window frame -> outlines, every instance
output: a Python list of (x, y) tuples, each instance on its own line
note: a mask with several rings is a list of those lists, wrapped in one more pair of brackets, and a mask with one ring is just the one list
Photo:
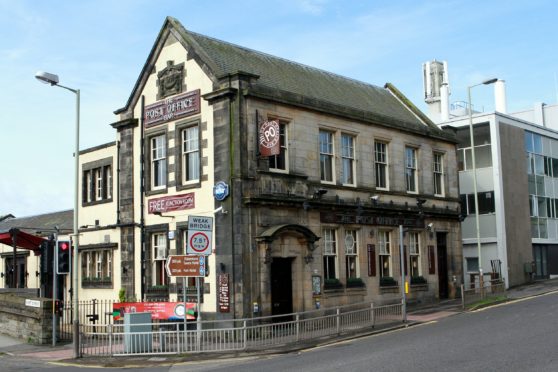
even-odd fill
[[(327, 227), (322, 230), (324, 244), (323, 249), (323, 267), (324, 279), (338, 279), (338, 266), (337, 243), (337, 233), (335, 228), (327, 228)], [(331, 276), (331, 272), (330, 267), (333, 262), (333, 276)]]
[[(421, 254), (421, 246), (420, 235), (418, 232), (414, 232), (410, 231), (409, 234), (409, 253), (410, 269), (409, 274), (410, 272), (411, 277), (417, 277), (422, 275)], [(416, 263), (416, 267), (412, 264)]]
[[(445, 185), (444, 162), (445, 154), (440, 152), (434, 152), (433, 155), (433, 190), (434, 196), (443, 197), (445, 196)], [(436, 159), (439, 158), (439, 161)]]
[[(320, 179), (321, 183), (328, 184), (335, 184), (336, 180), (335, 173), (335, 132), (323, 129), (319, 129), (319, 159)], [(329, 173), (331, 173), (331, 179), (327, 179), (326, 168), (329, 164)], [(327, 137), (328, 142), (322, 142), (322, 135), (328, 136)], [(326, 161), (329, 160), (329, 163)]]
[(82, 207), (106, 203), (113, 201), (113, 177), (112, 173), (113, 169), (113, 157), (109, 157), (82, 164), (81, 183), (82, 192), (81, 197), (81, 203)]
[[(347, 235), (351, 235), (353, 240), (353, 246), (349, 249), (346, 244), (346, 240), (345, 241), (344, 254), (345, 252), (345, 273), (346, 279), (355, 279), (360, 277), (359, 257), (358, 230), (354, 229), (345, 229), (345, 239), (347, 239)], [(349, 266), (354, 263), (354, 270)]]
[[(387, 230), (378, 230), (378, 251), (380, 267), (379, 268), (380, 277), (392, 277), (393, 275), (392, 255), (391, 238), (391, 231)], [(385, 264), (387, 264), (387, 273), (386, 271)]]
[(407, 193), (418, 194), (419, 190), (418, 183), (418, 148), (410, 146), (405, 146), (405, 177), (406, 191)]
[[(283, 120), (274, 118), (275, 119), (270, 118), (269, 120), (276, 120), (279, 122), (280, 134), (280, 155), (273, 155), (268, 157), (268, 167), (269, 171), (277, 173), (289, 173), (289, 155), (288, 142), (289, 138), (288, 131), (288, 122)], [(278, 167), (278, 160), (282, 158), (284, 168)]]
[[(375, 175), (376, 189), (381, 190), (389, 190), (389, 144), (384, 141), (374, 141), (374, 159)], [(383, 173), (383, 178), (385, 185), (379, 185), (379, 173)], [(379, 151), (378, 146), (384, 146), (383, 151)]]
[[(166, 190), (168, 186), (168, 163), (167, 138), (166, 133), (158, 133), (160, 134), (155, 134), (149, 137), (149, 161), (150, 167), (149, 171), (150, 179), (149, 186), (150, 190), (155, 191)], [(156, 169), (155, 165), (160, 163), (161, 167), (157, 167), (162, 170), (159, 176), (163, 179), (159, 180), (155, 177)], [(161, 139), (163, 143), (159, 146), (155, 146), (158, 139)], [(160, 148), (163, 153), (160, 157), (156, 153)], [(155, 185), (156, 178), (161, 184), (159, 185)]]
[[(356, 136), (351, 134), (345, 133), (341, 133), (341, 181), (344, 186), (356, 186)], [(351, 142), (346, 144), (345, 140)], [(348, 162), (348, 166), (346, 165)]]
[[(181, 181), (183, 185), (198, 183), (200, 182), (201, 174), (201, 162), (200, 139), (200, 126), (196, 123), (180, 128), (181, 162), (180, 166), (181, 168)], [(192, 178), (189, 178), (189, 163), (192, 158), (197, 162), (197, 166), (194, 164), (195, 173)], [(198, 146), (194, 149), (186, 149), (187, 145), (193, 143)], [(195, 132), (191, 137), (187, 137), (187, 134), (195, 128)]]

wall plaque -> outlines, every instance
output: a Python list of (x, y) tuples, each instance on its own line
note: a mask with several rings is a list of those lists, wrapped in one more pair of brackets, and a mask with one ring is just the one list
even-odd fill
[(146, 127), (150, 127), (187, 116), (198, 114), (200, 111), (200, 89), (170, 97), (164, 100), (145, 106), (144, 111), (144, 122)]

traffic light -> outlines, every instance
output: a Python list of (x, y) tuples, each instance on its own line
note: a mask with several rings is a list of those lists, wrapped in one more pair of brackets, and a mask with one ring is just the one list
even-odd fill
[(53, 252), (54, 242), (50, 240), (46, 240), (41, 243), (40, 250), (41, 253), (40, 258), (40, 269), (41, 273), (46, 274), (52, 273), (53, 267), (53, 263), (54, 259)]
[(69, 241), (57, 241), (57, 274), (68, 274), (70, 271), (70, 263), (71, 249), (71, 245)]

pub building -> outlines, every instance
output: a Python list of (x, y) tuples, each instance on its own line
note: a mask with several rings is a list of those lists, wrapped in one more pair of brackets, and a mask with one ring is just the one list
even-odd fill
[[(202, 319), (224, 319), (288, 313), (369, 301), (379, 305), (401, 301), (401, 268), (409, 285), (408, 301), (428, 301), (454, 297), (462, 279), (461, 244), (455, 138), (437, 127), (391, 84), (375, 86), (188, 31), (175, 19), (167, 17), (125, 106), (115, 111), (116, 141), (81, 152), (80, 253), (80, 299), (118, 299), (118, 294), (130, 301), (184, 301), (196, 301), (195, 277), (168, 276), (165, 269), (166, 257), (185, 254), (193, 249), (206, 252), (204, 277), (199, 278)], [(209, 231), (195, 235), (188, 229), (193, 217), (205, 217), (210, 222)], [(400, 268), (399, 227), (403, 228), (404, 267)]]

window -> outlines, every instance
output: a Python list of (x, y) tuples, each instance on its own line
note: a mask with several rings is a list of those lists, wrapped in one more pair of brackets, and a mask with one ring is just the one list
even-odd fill
[(151, 138), (151, 189), (160, 189), (166, 186), (167, 167), (166, 158), (166, 140), (165, 135), (160, 135), (155, 137)]
[(352, 278), (359, 278), (358, 257), (358, 247), (357, 234), (356, 230), (346, 230), (345, 235), (345, 248), (346, 270), (346, 275), (347, 279)]
[[(494, 190), (489, 192), (479, 192), (478, 195), (479, 214), (486, 214), (495, 213)], [(475, 212), (474, 194), (461, 194), (460, 199), (463, 212), (467, 215), (474, 214)]]
[(467, 267), (465, 271), (474, 273), (479, 271), (478, 260), (478, 258), (476, 257), (470, 257), (466, 258), (466, 263)]
[(444, 196), (444, 180), (443, 165), (444, 167), (443, 160), (443, 154), (439, 153), (433, 153), (433, 171), (434, 193), (435, 196)]
[(333, 149), (333, 135), (331, 132), (321, 131), (319, 133), (320, 159), (320, 167), (321, 181), (328, 182), (334, 182), (334, 169), (333, 158), (334, 154)]
[(199, 140), (199, 127), (197, 126), (192, 126), (182, 130), (182, 171), (183, 183), (197, 182), (200, 177), (200, 163)]
[(417, 277), (421, 275), (420, 254), (420, 247), (419, 234), (415, 232), (409, 232), (409, 243), (410, 263), (411, 271), (410, 269), (411, 277)]
[(287, 145), (288, 143), (287, 132), (287, 128), (286, 124), (280, 123), (279, 128), (280, 126), (280, 154), (269, 157), (269, 169), (275, 171), (284, 171), (284, 172), (288, 171), (288, 149)]
[(391, 253), (390, 231), (379, 231), (378, 234), (379, 251), (380, 259), (380, 277), (387, 277), (391, 276)]
[(388, 161), (387, 144), (382, 142), (375, 142), (374, 145), (375, 169), (376, 183), (376, 187), (380, 189), (389, 189), (388, 178)]
[(112, 179), (112, 168), (109, 164), (108, 166), (104, 167), (105, 176), (106, 184), (106, 195), (107, 199), (112, 199), (113, 188)]
[(167, 240), (166, 233), (153, 233), (152, 236), (152, 250), (153, 254), (152, 267), (152, 273), (151, 284), (154, 286), (167, 285), (168, 281), (166, 272), (165, 271), (165, 266), (167, 255)]
[(324, 279), (336, 279), (336, 264), (337, 260), (336, 251), (336, 233), (334, 229), (323, 229), (324, 245), (323, 259), (324, 269)]
[(94, 286), (112, 285), (112, 276), (113, 272), (112, 267), (112, 249), (99, 249), (97, 250), (85, 250), (81, 255), (83, 275), (82, 278), (82, 283), (87, 287)]
[(405, 147), (405, 161), (406, 183), (406, 188), (407, 192), (417, 193), (417, 149), (410, 147)]
[(101, 168), (97, 168), (96, 170), (95, 168), (95, 185), (96, 195), (95, 200), (102, 200), (103, 196), (104, 187), (103, 186), (103, 172)]
[(84, 206), (107, 202), (112, 200), (113, 187), (112, 186), (112, 157), (94, 162), (83, 164), (82, 183), (82, 203)]
[(83, 198), (84, 202), (88, 203), (92, 201), (92, 190), (93, 185), (92, 180), (92, 173), (91, 171), (87, 171), (85, 172), (84, 181), (84, 190), (85, 194)]
[(355, 184), (354, 173), (354, 158), (355, 160), (354, 143), (355, 141), (353, 136), (344, 134), (341, 136), (342, 148), (341, 154), (342, 160), (342, 184), (353, 185)]

